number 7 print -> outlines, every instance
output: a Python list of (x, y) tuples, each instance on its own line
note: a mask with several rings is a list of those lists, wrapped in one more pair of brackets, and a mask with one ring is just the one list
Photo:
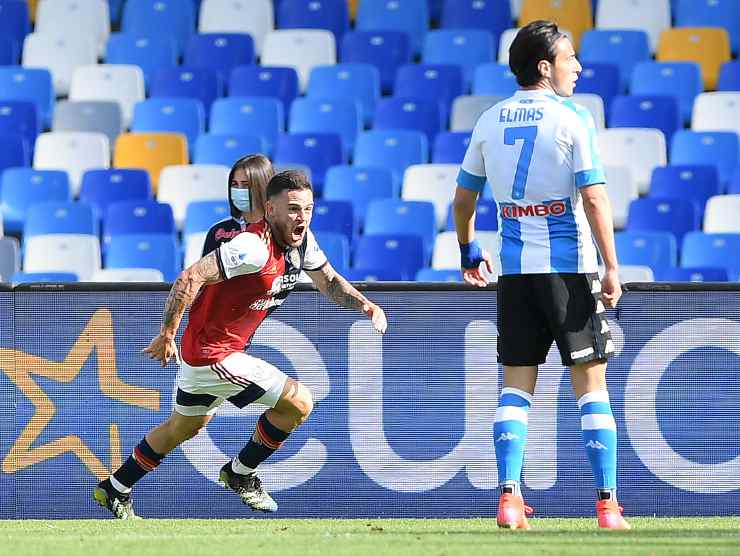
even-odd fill
[(512, 191), (512, 199), (523, 199), (530, 165), (534, 148), (534, 144), (538, 130), (537, 126), (524, 126), (522, 127), (513, 127), (505, 128), (504, 133), (504, 143), (507, 145), (515, 145), (516, 141), (522, 139), (523, 143), (517, 164)]

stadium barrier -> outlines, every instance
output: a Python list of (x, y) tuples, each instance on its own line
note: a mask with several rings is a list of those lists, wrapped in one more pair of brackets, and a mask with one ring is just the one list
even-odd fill
[[(380, 284), (367, 286), (367, 294), (386, 309), (390, 326), (384, 338), (373, 332), (366, 318), (340, 308), (308, 288), (295, 293), (257, 332), (251, 350), (310, 386), (317, 403), (312, 416), (261, 471), (264, 483), (278, 501), (281, 517), (462, 517), (495, 515), (497, 475), (491, 433), (502, 371), (496, 362), (496, 302), (494, 289), (482, 291), (455, 285)], [(93, 518), (107, 515), (91, 500), (91, 488), (127, 457), (144, 433), (170, 414), (176, 365), (163, 368), (140, 353), (159, 328), (167, 285), (77, 285), (6, 286), (0, 294), (0, 518)], [(740, 507), (740, 286), (734, 285), (632, 285), (609, 318), (617, 354), (610, 362), (608, 381), (618, 430), (620, 499), (628, 515), (738, 515)], [(552, 349), (542, 370), (531, 414), (523, 480), (524, 495), (540, 516), (592, 516), (593, 496), (591, 472), (582, 448), (577, 407), (556, 351)], [(257, 517), (215, 482), (219, 467), (248, 440), (261, 407), (240, 411), (226, 402), (208, 429), (169, 455), (160, 468), (136, 486), (136, 508), (143, 517)]]

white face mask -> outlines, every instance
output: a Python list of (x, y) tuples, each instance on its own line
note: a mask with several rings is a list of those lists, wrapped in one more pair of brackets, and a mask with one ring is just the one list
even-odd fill
[(231, 199), (235, 207), (242, 212), (248, 212), (252, 210), (252, 206), (250, 192), (248, 188), (240, 188), (230, 187), (230, 193)]

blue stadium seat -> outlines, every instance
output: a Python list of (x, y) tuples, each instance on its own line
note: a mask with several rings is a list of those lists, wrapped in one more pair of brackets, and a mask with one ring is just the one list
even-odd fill
[(289, 110), (291, 104), (298, 95), (299, 88), (297, 71), (291, 67), (270, 67), (253, 65), (255, 66), (238, 66), (232, 71), (229, 82), (229, 96), (254, 97), (273, 97), (280, 100), (285, 110)]
[(0, 134), (0, 144), (2, 147), (0, 150), (0, 174), (7, 168), (22, 166), (29, 166), (31, 161), (30, 154), (30, 148), (28, 143), (21, 135), (15, 134)]
[(679, 164), (700, 165), (707, 164), (716, 166), (718, 170), (721, 189), (726, 187), (738, 163), (738, 153), (740, 149), (738, 141), (738, 134), (731, 132), (698, 132), (686, 130), (680, 130), (674, 134), (671, 146), (671, 164), (675, 165)]
[(728, 233), (715, 233), (709, 234), (701, 232), (693, 232), (686, 235), (682, 245), (681, 266), (685, 268), (702, 267), (722, 268), (726, 270), (730, 281), (740, 280), (740, 234)]
[(0, 37), (0, 66), (13, 65), (17, 65), (19, 62), (19, 48), (16, 42), (6, 37)]
[(220, 164), (230, 167), (247, 153), (261, 153), (265, 152), (263, 140), (259, 136), (236, 134), (220, 134), (209, 133), (200, 135), (196, 141), (193, 164)]
[(189, 40), (183, 58), (183, 65), (194, 68), (210, 69), (216, 72), (224, 85), (228, 81), (232, 71), (235, 67), (243, 65), (252, 65), (255, 61), (255, 47), (253, 38), (249, 34), (231, 33), (200, 33), (192, 36)]
[(181, 97), (199, 100), (203, 105), (206, 114), (210, 113), (211, 106), (215, 100), (223, 95), (223, 87), (215, 71), (208, 69), (189, 68), (183, 66), (174, 68), (157, 70), (153, 75), (150, 86), (150, 97), (180, 98)]
[(613, 99), (610, 110), (609, 125), (614, 128), (622, 127), (655, 128), (663, 132), (668, 145), (674, 133), (682, 127), (682, 123), (677, 100), (671, 96), (636, 96), (618, 96)]
[(392, 2), (360, 2), (356, 18), (356, 29), (363, 31), (384, 31), (393, 30), (406, 32), (410, 35), (412, 49), (416, 54), (420, 53), (425, 35), (429, 27), (429, 13), (427, 0), (404, 0)]
[(703, 91), (703, 84), (699, 65), (692, 62), (639, 62), (634, 68), (630, 83), (630, 95), (665, 95), (673, 97), (678, 101), (681, 118), (684, 123), (690, 123), (694, 99), (697, 95)]
[(106, 49), (105, 64), (129, 64), (138, 65), (143, 71), (146, 85), (148, 89), (152, 77), (157, 70), (164, 69), (170, 69), (176, 67), (178, 58), (176, 44), (172, 38), (158, 35), (144, 36), (122, 33), (114, 33), (109, 38)]
[(31, 101), (11, 100), (4, 100), (0, 99), (0, 134), (16, 134), (20, 135), (27, 141), (29, 145), (34, 145), (37, 136), (41, 133), (42, 129), (41, 123), (36, 104)]
[[(621, 80), (621, 91), (625, 91), (630, 80), (633, 68), (637, 63), (650, 60), (651, 56), (648, 34), (641, 30), (604, 30), (598, 29), (586, 31), (582, 38), (579, 58), (584, 62), (595, 63), (613, 63), (619, 65)], [(578, 93), (587, 92), (580, 90), (577, 83), (576, 88)]]
[(224, 200), (202, 200), (198, 201), (192, 201), (187, 205), (186, 212), (183, 224), (183, 238), (193, 233), (207, 232), (212, 225), (229, 217), (231, 213), (228, 201)]
[(121, 201), (149, 200), (153, 194), (148, 171), (140, 169), (111, 168), (113, 169), (94, 169), (88, 170), (83, 174), (79, 196), (80, 200), (88, 203), (93, 207), (99, 220), (105, 217), (110, 204)]
[(26, 238), (37, 235), (52, 234), (84, 234), (97, 236), (99, 232), (99, 226), (92, 207), (86, 203), (64, 200), (62, 201), (45, 201), (30, 205), (27, 210), (23, 231), (23, 237)]
[(26, 1), (4, 1), (0, 3), (0, 37), (8, 39), (14, 43), (16, 52), (20, 52), (22, 48), (25, 37), (31, 32), (31, 23), (29, 13), (28, 5)]
[(490, 31), (478, 29), (445, 29), (428, 32), (424, 40), (422, 62), (426, 64), (456, 65), (462, 67), (463, 75), (464, 90), (469, 91), (475, 69), (478, 65), (493, 62), (495, 58), (498, 36), (494, 37)]
[(447, 29), (483, 29), (492, 33), (496, 41), (504, 31), (512, 26), (512, 16), (509, 2), (470, 0), (444, 0), (441, 16), (441, 27)]
[(70, 189), (68, 176), (65, 171), (57, 170), (35, 170), (31, 168), (20, 167), (18, 168), (9, 168), (1, 173), (0, 188), (0, 211), (5, 232), (17, 235), (23, 230), (27, 210), (32, 204), (44, 201), (70, 201)]
[(46, 69), (36, 68), (23, 68), (15, 66), (0, 67), (0, 98), (7, 101), (14, 100), (34, 102), (38, 108), (41, 119), (42, 127), (47, 128), (51, 127), (54, 108), (55, 96), (50, 72)]
[(736, 55), (740, 50), (740, 4), (735, 0), (677, 0), (674, 13), (676, 27), (724, 27), (730, 35), (731, 49)]
[(665, 268), (657, 278), (659, 281), (674, 282), (726, 282), (729, 278), (726, 268), (708, 267), (693, 267), (687, 268)]
[(449, 282), (456, 283), (463, 282), (462, 274), (459, 269), (448, 269), (446, 270), (442, 269), (422, 268), (417, 273), (415, 278), (417, 282)]
[(379, 72), (383, 92), (388, 93), (392, 90), (395, 80), (398, 67), (412, 62), (412, 56), (409, 35), (403, 32), (395, 31), (353, 31), (345, 34), (340, 51), (340, 62), (345, 63), (365, 63), (375, 65)]
[(470, 142), (471, 132), (467, 131), (451, 132), (443, 132), (438, 133), (434, 141), (432, 156), (432, 163), (448, 163), (461, 164)]
[(435, 100), (407, 97), (392, 97), (381, 99), (377, 106), (374, 130), (408, 130), (422, 132), (426, 137), (428, 142), (433, 141), (437, 133), (442, 129), (446, 128), (439, 102)]
[(366, 209), (369, 202), (375, 199), (391, 198), (394, 194), (392, 173), (389, 169), (379, 166), (336, 165), (329, 168), (326, 174), (323, 195), (327, 201), (349, 201), (352, 205), (355, 222), (354, 229), (358, 230), (365, 219)]
[(649, 196), (659, 198), (676, 198), (690, 200), (695, 204), (698, 214), (703, 216), (706, 203), (709, 198), (720, 193), (718, 173), (714, 166), (703, 165), (672, 165), (670, 166), (660, 166), (655, 168), (652, 173)]
[(362, 123), (367, 126), (372, 125), (376, 105), (380, 97), (380, 76), (377, 68), (370, 64), (352, 63), (354, 64), (338, 64), (331, 66), (318, 66), (312, 69), (309, 79), (307, 94), (308, 98), (345, 98), (355, 100), (360, 106)]
[[(311, 223), (311, 229), (316, 233), (321, 232), (341, 234), (347, 239), (348, 245), (352, 243), (358, 234), (358, 229), (353, 212), (353, 206), (351, 202), (347, 200), (337, 200), (317, 199), (314, 204), (313, 216)], [(347, 263), (344, 268), (348, 267)]]
[(598, 94), (602, 99), (604, 104), (605, 111), (608, 115), (613, 98), (622, 93), (623, 89), (619, 66), (614, 63), (591, 63), (583, 61), (582, 64), (583, 69), (576, 84), (575, 92), (580, 94), (583, 93)]
[(401, 235), (385, 234), (383, 235), (364, 235), (359, 238), (355, 250), (353, 264), (353, 269), (364, 269), (364, 273), (385, 271), (398, 273), (397, 276), (402, 280), (413, 280), (418, 270), (424, 266), (424, 247), (421, 237), (413, 235)]
[(679, 246), (685, 234), (699, 229), (701, 216), (698, 212), (695, 204), (689, 200), (677, 198), (665, 198), (647, 197), (632, 201), (629, 206), (629, 210), (626, 231), (653, 231), (673, 233), (677, 240)]
[(444, 0), (427, 0), (430, 18), (432, 22), (439, 23), (441, 19), (443, 7)]
[(276, 13), (277, 29), (326, 29), (334, 33), (337, 43), (341, 40), (344, 33), (349, 30), (349, 14), (346, 0), (322, 0), (318, 2), (314, 0), (282, 0), (276, 6)]
[[(475, 229), (479, 231), (496, 231), (498, 228), (498, 211), (496, 203), (493, 199), (489, 199), (479, 198), (477, 203), (475, 223)], [(451, 231), (455, 230), (454, 215), (452, 201), (449, 207), (446, 226), (446, 230)]]
[(143, 234), (130, 234), (113, 236), (107, 250), (105, 268), (153, 268), (161, 271), (166, 281), (173, 282), (182, 269), (176, 236), (165, 234)]
[(397, 269), (391, 268), (351, 268), (346, 270), (343, 274), (347, 280), (355, 282), (369, 282), (392, 281), (399, 281), (404, 280), (404, 273)]
[(122, 9), (124, 0), (108, 0), (109, 6), (109, 13), (111, 24), (119, 24), (122, 16)]
[(75, 273), (65, 272), (42, 272), (17, 272), (12, 276), (11, 281), (13, 284), (32, 283), (37, 283), (46, 282), (53, 283), (74, 282), (78, 282), (78, 277)]
[(334, 165), (345, 163), (341, 139), (339, 135), (334, 133), (296, 133), (280, 135), (278, 139), (273, 160), (274, 164), (289, 164), (293, 163), (304, 164), (310, 168), (313, 188), (317, 197), (321, 196), (323, 189), (324, 177), (328, 168)]
[(184, 134), (187, 139), (191, 157), (194, 150), (195, 142), (199, 135), (205, 132), (205, 112), (202, 104), (199, 100), (190, 98), (152, 98), (136, 103), (131, 128), (131, 132), (171, 132)]
[(415, 235), (422, 239), (424, 247), (424, 262), (429, 264), (436, 235), (436, 219), (433, 203), (426, 201), (407, 201), (395, 199), (380, 199), (371, 201), (368, 205), (364, 224), (363, 233), (367, 235), (400, 234)]
[(740, 194), (740, 166), (738, 166), (735, 171), (727, 187), (727, 194)]
[(116, 236), (134, 234), (155, 234), (172, 235), (177, 233), (171, 205), (153, 200), (130, 200), (128, 201), (120, 201), (109, 204), (103, 222), (103, 248), (107, 250), (112, 238)]
[(214, 102), (211, 112), (209, 132), (215, 134), (241, 134), (247, 132), (251, 135), (259, 136), (263, 143), (266, 156), (271, 156), (279, 133), (283, 132), (285, 119), (281, 101), (276, 98), (256, 96), (258, 97), (227, 97)]
[[(460, 66), (435, 64), (408, 64), (398, 68), (394, 89), (394, 98), (418, 99), (434, 102), (439, 108), (439, 113), (441, 129), (446, 129), (453, 100), (463, 93), (463, 75)], [(379, 102), (389, 105), (389, 99), (384, 99)], [(429, 114), (428, 118), (433, 118), (433, 114)], [(378, 125), (377, 119), (374, 125)], [(404, 106), (403, 112), (407, 111)]]
[(621, 264), (628, 265), (639, 265), (648, 266), (658, 275), (663, 269), (676, 266), (678, 261), (678, 250), (675, 236), (667, 232), (645, 231), (640, 232), (634, 231), (622, 231), (614, 233), (618, 259)]
[(388, 131), (374, 130), (359, 134), (356, 142), (353, 159), (354, 164), (360, 166), (375, 166), (388, 168), (393, 172), (394, 196), (398, 197), (400, 193), (400, 187), (404, 173), (407, 167), (413, 164), (422, 164), (428, 162), (429, 144), (425, 135), (421, 132), (408, 130), (398, 130)]
[(346, 98), (302, 97), (295, 100), (291, 106), (288, 129), (290, 133), (337, 133), (341, 138), (344, 151), (344, 159), (348, 158), (354, 147), (355, 140), (358, 132), (362, 130), (362, 125), (359, 105), (354, 99)]
[(177, 46), (178, 53), (182, 53), (190, 37), (195, 31), (195, 15), (192, 3), (179, 0), (127, 0), (124, 6), (122, 25), (122, 32), (143, 36), (162, 35), (173, 38)]
[(482, 64), (475, 69), (472, 86), (472, 94), (477, 95), (489, 95), (510, 96), (519, 88), (514, 75), (511, 71), (508, 65), (496, 63), (490, 63)]
[(350, 254), (350, 245), (348, 237), (341, 233), (329, 231), (321, 231), (315, 230), (314, 234), (317, 242), (331, 264), (341, 275), (349, 268)]
[(718, 91), (740, 91), (740, 60), (735, 60), (733, 61), (725, 62), (721, 67), (718, 82)]

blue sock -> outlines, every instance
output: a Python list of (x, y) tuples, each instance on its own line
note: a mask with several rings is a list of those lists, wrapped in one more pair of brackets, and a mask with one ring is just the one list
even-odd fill
[(499, 484), (514, 482), (518, 484), (520, 481), (528, 427), (528, 413), (531, 403), (531, 394), (515, 388), (504, 387), (501, 392), (495, 418), (494, 429), (494, 442), (497, 464)]
[(583, 443), (591, 465), (597, 490), (611, 490), (616, 489), (616, 475), (617, 445), (616, 426), (610, 406), (608, 392), (604, 390), (586, 393), (577, 401), (581, 414), (581, 423)]

